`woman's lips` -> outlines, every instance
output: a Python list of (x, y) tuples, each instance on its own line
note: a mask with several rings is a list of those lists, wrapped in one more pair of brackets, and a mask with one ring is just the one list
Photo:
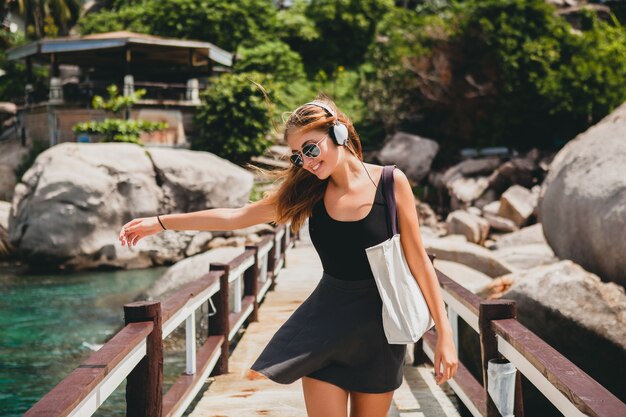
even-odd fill
[(312, 171), (314, 172), (318, 170), (322, 163), (323, 162), (319, 162), (319, 163), (312, 167)]

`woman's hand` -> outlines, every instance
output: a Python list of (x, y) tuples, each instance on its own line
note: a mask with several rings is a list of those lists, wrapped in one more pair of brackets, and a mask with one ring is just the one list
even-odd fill
[[(451, 333), (444, 333), (440, 334), (438, 333), (434, 356), (434, 362), (435, 378), (438, 385), (440, 385), (447, 380), (455, 376), (458, 366), (458, 359), (456, 350)], [(443, 366), (443, 370), (439, 370), (441, 366)]]
[(163, 230), (155, 215), (154, 217), (140, 218), (133, 219), (124, 225), (120, 231), (119, 238), (122, 245), (135, 246), (139, 240), (147, 236), (158, 233)]

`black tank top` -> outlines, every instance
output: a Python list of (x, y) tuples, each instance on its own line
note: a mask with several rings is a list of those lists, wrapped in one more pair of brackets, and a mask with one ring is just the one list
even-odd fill
[(309, 219), (309, 231), (312, 242), (321, 260), (325, 272), (339, 279), (354, 280), (374, 279), (366, 254), (365, 248), (375, 245), (384, 241), (388, 238), (386, 219), (386, 209), (382, 186), (382, 174), (376, 188), (374, 203), (366, 217), (356, 221), (339, 221), (331, 218), (326, 210), (323, 198), (314, 205), (312, 213)]

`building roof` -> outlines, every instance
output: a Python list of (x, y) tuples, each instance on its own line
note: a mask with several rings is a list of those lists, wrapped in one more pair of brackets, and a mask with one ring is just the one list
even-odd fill
[(190, 61), (195, 65), (206, 64), (209, 59), (227, 67), (232, 65), (232, 54), (208, 42), (167, 38), (125, 31), (112, 32), (75, 37), (46, 38), (13, 48), (8, 51), (8, 60), (16, 60), (31, 57), (48, 61), (46, 55), (55, 53), (59, 63), (82, 65), (97, 65), (99, 59), (105, 58), (101, 53), (107, 50), (113, 51), (130, 49), (132, 53), (137, 52), (139, 57), (149, 58), (153, 61), (159, 61), (176, 62), (184, 64)]

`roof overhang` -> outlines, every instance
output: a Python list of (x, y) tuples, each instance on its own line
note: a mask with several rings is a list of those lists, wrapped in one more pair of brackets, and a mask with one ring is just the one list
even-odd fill
[(126, 33), (120, 37), (114, 32), (106, 35), (111, 35), (110, 37), (102, 36), (92, 37), (44, 39), (10, 49), (7, 54), (8, 60), (17, 60), (35, 56), (54, 54), (69, 54), (77, 52), (124, 48), (133, 46), (167, 50), (179, 49), (183, 51), (195, 50), (209, 59), (225, 66), (232, 66), (232, 54), (208, 42), (162, 38), (148, 35)]

